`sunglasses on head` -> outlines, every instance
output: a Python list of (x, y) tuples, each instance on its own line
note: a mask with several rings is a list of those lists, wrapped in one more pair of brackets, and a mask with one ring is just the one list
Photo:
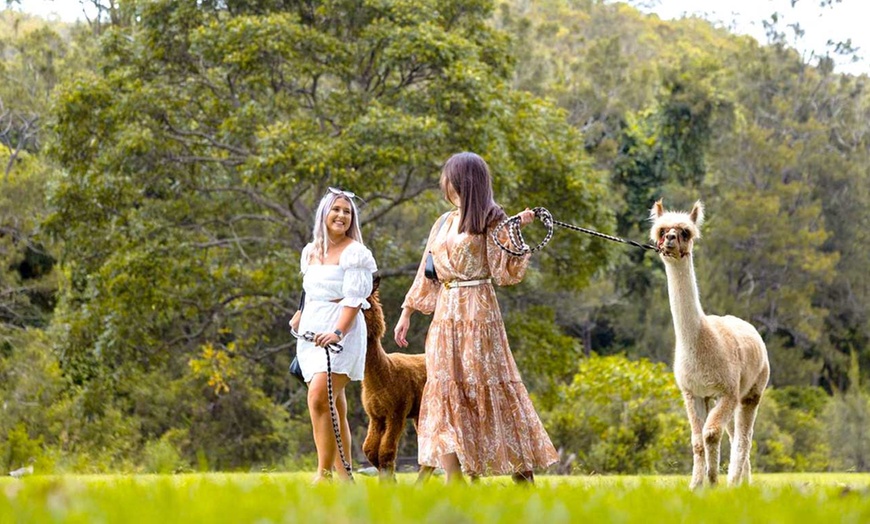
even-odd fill
[(356, 197), (355, 193), (349, 191), (345, 191), (334, 187), (328, 187), (328, 190), (332, 193), (337, 195), (341, 195), (346, 197), (352, 199)]

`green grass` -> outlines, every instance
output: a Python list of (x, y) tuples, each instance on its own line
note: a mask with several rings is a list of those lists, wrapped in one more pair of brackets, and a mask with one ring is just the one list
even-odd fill
[(0, 523), (65, 522), (88, 523), (251, 522), (407, 523), (412, 522), (452, 523), (475, 522), (609, 522), (678, 523), (815, 522), (870, 523), (870, 474), (845, 474), (756, 475), (752, 485), (735, 488), (722, 487), (689, 492), (685, 476), (646, 476), (539, 477), (537, 487), (529, 489), (512, 485), (508, 477), (488, 478), (472, 486), (444, 486), (442, 478), (434, 478), (424, 486), (415, 486), (413, 475), (400, 475), (397, 484), (381, 484), (374, 478), (357, 476), (356, 484), (309, 485), (311, 473), (215, 474), (174, 475), (34, 476), (22, 480), (0, 479)]

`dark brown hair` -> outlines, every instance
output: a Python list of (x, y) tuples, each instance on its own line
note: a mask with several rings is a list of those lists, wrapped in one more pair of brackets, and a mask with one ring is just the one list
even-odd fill
[(448, 184), (453, 186), (459, 197), (461, 205), (461, 213), (459, 227), (459, 233), (481, 234), (485, 232), (488, 225), (496, 221), (505, 219), (506, 215), (502, 208), (494, 201), (491, 176), (488, 165), (479, 155), (469, 152), (463, 152), (452, 155), (443, 166), (440, 181), (441, 189), (446, 199), (448, 195)]

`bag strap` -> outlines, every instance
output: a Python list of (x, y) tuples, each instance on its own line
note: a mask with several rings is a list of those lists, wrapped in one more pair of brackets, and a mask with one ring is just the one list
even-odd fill
[(305, 292), (304, 288), (303, 288), (298, 308), (299, 311), (302, 311), (304, 307), (305, 301)]

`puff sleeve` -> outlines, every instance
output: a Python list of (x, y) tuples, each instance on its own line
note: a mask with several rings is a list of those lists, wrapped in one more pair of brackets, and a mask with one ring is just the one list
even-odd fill
[[(499, 224), (495, 222), (486, 230), (486, 248), (489, 270), (495, 284), (502, 286), (514, 285), (522, 281), (530, 260), (530, 252), (518, 257), (506, 252), (498, 246), (492, 236), (492, 230)], [(502, 244), (517, 249), (513, 245), (505, 228), (500, 231), (499, 239)]]
[(353, 307), (369, 308), (370, 304), (367, 299), (371, 295), (373, 288), (373, 274), (378, 271), (372, 252), (362, 244), (354, 243), (346, 248), (342, 254), (339, 264), (344, 271), (342, 287), (342, 300), (338, 303), (342, 306)]

